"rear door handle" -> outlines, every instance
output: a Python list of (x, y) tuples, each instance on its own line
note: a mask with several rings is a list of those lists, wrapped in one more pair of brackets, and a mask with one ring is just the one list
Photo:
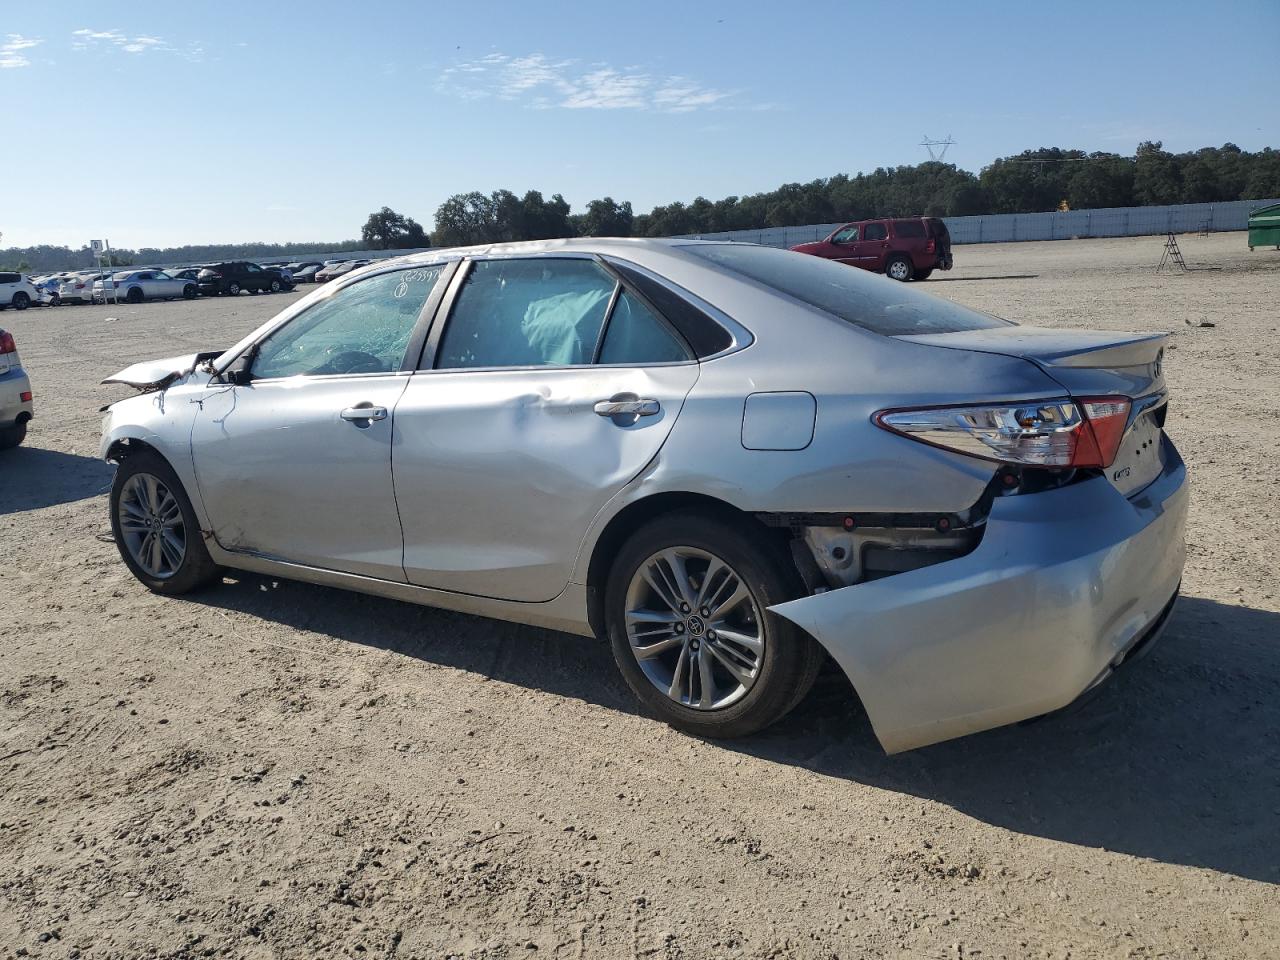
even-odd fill
[(372, 405), (371, 403), (365, 402), (342, 410), (340, 416), (343, 420), (354, 422), (357, 426), (366, 427), (373, 421), (378, 421), (386, 419), (388, 415), (388, 411), (386, 407)]
[(633, 393), (618, 394), (607, 400), (598, 401), (594, 406), (594, 412), (601, 417), (611, 418), (615, 424), (622, 426), (634, 425), (641, 417), (655, 416), (661, 412), (661, 406), (658, 400), (641, 398)]

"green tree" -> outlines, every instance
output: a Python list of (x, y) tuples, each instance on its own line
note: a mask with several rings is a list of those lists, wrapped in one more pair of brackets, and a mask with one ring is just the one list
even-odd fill
[(590, 201), (585, 211), (576, 224), (578, 234), (583, 236), (600, 237), (626, 237), (631, 235), (634, 217), (630, 200), (619, 203), (607, 196), (603, 198)]
[(1179, 203), (1182, 196), (1182, 181), (1177, 160), (1174, 155), (1163, 150), (1162, 141), (1145, 141), (1137, 146), (1135, 161), (1134, 186), (1134, 199), (1138, 205), (1158, 205)]
[(385, 205), (381, 210), (371, 214), (361, 230), (361, 239), (369, 249), (405, 249), (426, 247), (430, 245), (430, 239), (420, 224), (408, 217), (397, 213)]

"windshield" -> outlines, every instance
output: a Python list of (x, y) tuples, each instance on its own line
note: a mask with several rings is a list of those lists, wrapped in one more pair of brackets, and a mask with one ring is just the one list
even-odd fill
[(749, 244), (694, 244), (681, 245), (682, 250), (739, 274), (870, 331), (887, 336), (952, 332), (1006, 326), (1008, 322), (917, 290), (907, 284), (877, 277), (866, 271), (816, 256)]

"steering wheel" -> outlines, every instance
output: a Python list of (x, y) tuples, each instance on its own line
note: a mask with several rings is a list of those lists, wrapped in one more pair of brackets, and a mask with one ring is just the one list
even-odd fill
[(384, 364), (377, 356), (361, 351), (345, 351), (331, 356), (325, 363), (313, 372), (320, 374), (344, 374), (385, 372)]

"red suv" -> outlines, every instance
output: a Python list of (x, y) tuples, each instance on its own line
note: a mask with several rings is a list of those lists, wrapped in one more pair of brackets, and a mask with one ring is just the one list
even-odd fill
[(934, 269), (950, 270), (952, 266), (951, 244), (948, 229), (940, 218), (915, 217), (861, 221), (844, 225), (822, 241), (793, 246), (791, 250), (834, 260), (876, 272), (882, 272), (894, 279), (902, 281), (926, 279)]

